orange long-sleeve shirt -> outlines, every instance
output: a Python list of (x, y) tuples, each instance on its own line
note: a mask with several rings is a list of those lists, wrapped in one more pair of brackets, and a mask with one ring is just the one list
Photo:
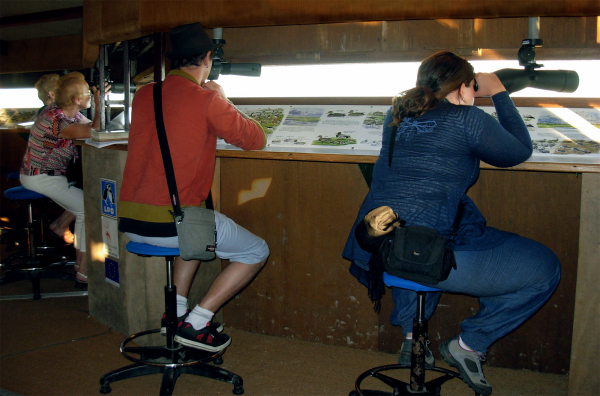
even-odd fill
[[(164, 122), (175, 174), (181, 206), (199, 206), (207, 197), (212, 183), (217, 137), (222, 138), (228, 143), (245, 150), (261, 150), (266, 144), (265, 132), (256, 121), (242, 117), (231, 103), (221, 98), (216, 91), (203, 89), (191, 75), (179, 70), (173, 70), (164, 80), (162, 89)], [(142, 223), (173, 223), (173, 219), (169, 212), (172, 208), (155, 123), (153, 95), (153, 84), (143, 87), (136, 93), (132, 105), (132, 118), (127, 159), (119, 199), (119, 217), (127, 219), (128, 229), (119, 229), (149, 236), (169, 236), (160, 231), (142, 232), (149, 228)]]

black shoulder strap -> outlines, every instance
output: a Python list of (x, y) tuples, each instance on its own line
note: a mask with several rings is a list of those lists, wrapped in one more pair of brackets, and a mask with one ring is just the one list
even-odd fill
[(163, 117), (162, 104), (162, 82), (157, 82), (153, 88), (155, 118), (158, 137), (166, 175), (169, 192), (174, 211), (174, 216), (181, 221), (181, 217), (183, 214), (179, 201), (178, 193), (172, 160), (170, 153)]

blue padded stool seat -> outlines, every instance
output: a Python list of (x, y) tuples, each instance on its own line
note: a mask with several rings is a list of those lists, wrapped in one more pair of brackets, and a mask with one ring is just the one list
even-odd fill
[(161, 247), (153, 245), (143, 243), (133, 242), (131, 241), (127, 243), (126, 248), (129, 252), (143, 256), (157, 256), (162, 257), (175, 256), (179, 256), (179, 248), (171, 248)]
[(412, 281), (397, 277), (384, 272), (383, 276), (383, 280), (387, 287), (396, 287), (404, 289), (411, 290), (418, 292), (437, 292), (442, 290), (440, 289), (425, 286)]
[(46, 198), (46, 196), (31, 190), (29, 190), (22, 186), (18, 186), (5, 190), (4, 194), (6, 198), (13, 200), (32, 200), (37, 199)]
[(14, 171), (9, 173), (8, 172), (7, 178), (10, 179), (16, 180), (20, 179), (20, 171)]

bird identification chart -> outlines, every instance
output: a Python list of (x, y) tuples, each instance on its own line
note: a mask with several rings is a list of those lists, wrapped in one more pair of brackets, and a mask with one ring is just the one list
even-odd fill
[[(526, 125), (531, 137), (533, 146), (533, 153), (529, 161), (542, 162), (600, 164), (600, 109), (574, 108), (545, 108), (530, 107), (526, 108), (517, 108)], [(497, 115), (494, 107), (479, 107), (483, 110), (497, 119)]]
[[(248, 105), (239, 107), (240, 110), (257, 121), (267, 130), (268, 136), (266, 151), (369, 155), (380, 155), (384, 118), (390, 106), (351, 105)], [(600, 164), (600, 109), (578, 108), (559, 108), (519, 107), (518, 110), (530, 133), (533, 144), (533, 153), (528, 162), (539, 162)], [(217, 149), (236, 150), (234, 146), (226, 144), (223, 140), (218, 140)], [(484, 111), (496, 118), (495, 107), (479, 107)]]
[[(289, 151), (327, 153), (354, 154), (378, 155), (380, 150), (384, 118), (389, 106), (341, 105), (343, 106), (295, 105), (271, 106), (252, 105), (238, 107), (241, 111), (258, 121), (268, 132), (267, 151)], [(216, 148), (225, 149), (233, 148), (221, 140)]]

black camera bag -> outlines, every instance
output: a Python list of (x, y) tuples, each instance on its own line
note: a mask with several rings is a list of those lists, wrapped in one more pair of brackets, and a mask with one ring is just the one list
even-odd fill
[(397, 228), (394, 233), (381, 244), (379, 253), (383, 259), (384, 269), (390, 275), (421, 283), (436, 284), (446, 279), (452, 268), (456, 269), (456, 262), (449, 238), (430, 228), (416, 225)]

